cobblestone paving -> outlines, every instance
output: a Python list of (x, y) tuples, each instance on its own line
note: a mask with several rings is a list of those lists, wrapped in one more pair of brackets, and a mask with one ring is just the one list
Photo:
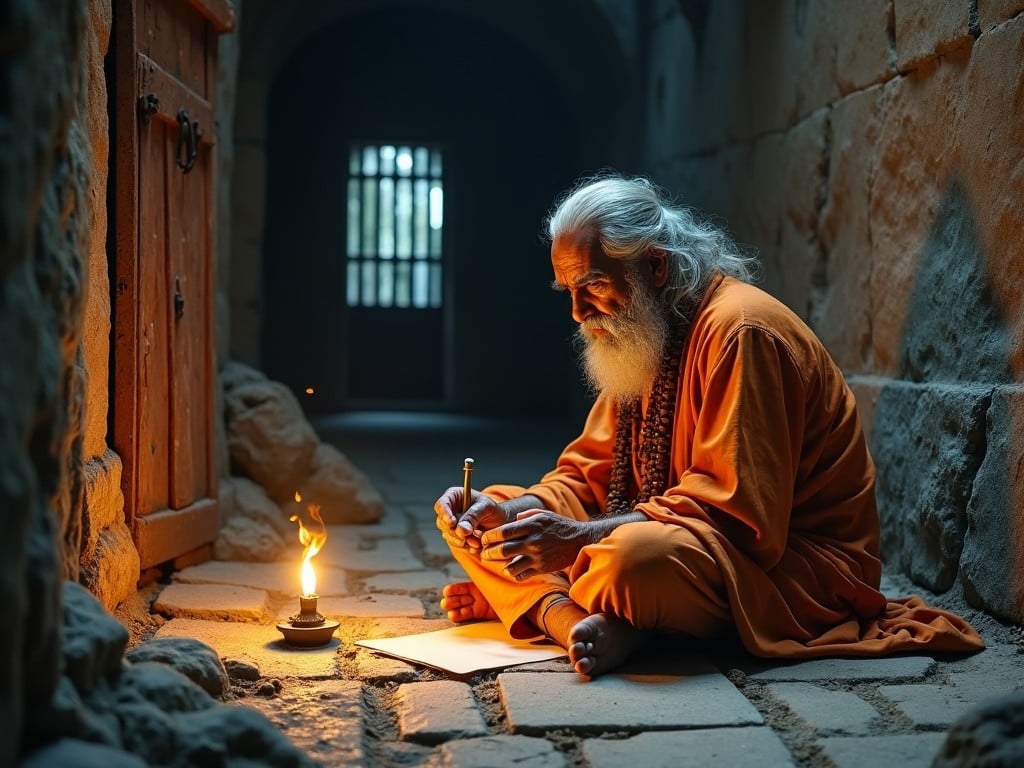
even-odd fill
[[(461, 678), (375, 654), (353, 644), (357, 639), (403, 635), (451, 626), (438, 608), (440, 587), (461, 576), (434, 528), (432, 501), (446, 486), (460, 484), (463, 457), (476, 457), (476, 487), (492, 482), (529, 482), (545, 470), (572, 433), (553, 425), (519, 428), (513, 440), (502, 425), (484, 422), (395, 419), (318, 423), (318, 430), (366, 472), (389, 502), (385, 518), (376, 526), (331, 526), (326, 547), (316, 559), (321, 612), (342, 623), (333, 640), (324, 648), (297, 650), (283, 646), (274, 624), (297, 609), (299, 545), (280, 563), (208, 562), (182, 570), (158, 594), (152, 608), (168, 619), (157, 635), (186, 635), (207, 641), (224, 658), (257, 666), (258, 680), (232, 680), (237, 704), (258, 708), (323, 766), (405, 766), (500, 767), (727, 766), (733, 767), (902, 765), (906, 768), (929, 766), (950, 724), (972, 705), (999, 693), (1024, 689), (1024, 658), (1011, 630), (994, 626), (985, 633), (990, 648), (969, 658), (904, 657), (766, 664), (733, 647), (661, 643), (619, 672), (590, 681), (579, 678), (564, 659)], [(903, 594), (901, 581), (889, 581), (886, 592)]]

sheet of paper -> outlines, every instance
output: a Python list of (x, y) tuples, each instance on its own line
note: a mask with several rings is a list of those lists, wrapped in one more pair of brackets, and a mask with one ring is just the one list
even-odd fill
[(546, 642), (535, 642), (512, 639), (499, 621), (485, 621), (463, 624), (447, 629), (401, 637), (358, 640), (356, 644), (394, 657), (460, 675), (559, 658), (567, 654), (559, 646)]

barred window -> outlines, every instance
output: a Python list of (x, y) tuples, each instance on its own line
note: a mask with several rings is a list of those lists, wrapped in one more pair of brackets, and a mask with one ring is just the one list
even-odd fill
[(350, 146), (347, 196), (347, 304), (351, 307), (440, 308), (442, 300), (442, 257), (443, 195), (442, 160), (440, 149), (422, 145), (354, 144)]

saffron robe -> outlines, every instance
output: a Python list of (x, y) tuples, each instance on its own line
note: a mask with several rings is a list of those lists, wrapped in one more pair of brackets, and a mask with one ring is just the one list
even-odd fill
[[(611, 612), (640, 627), (712, 637), (734, 630), (748, 652), (764, 657), (870, 656), (901, 652), (966, 652), (985, 647), (979, 634), (959, 616), (929, 606), (917, 595), (889, 601), (880, 593), (879, 521), (874, 492), (875, 473), (852, 392), (824, 346), (798, 316), (764, 291), (733, 278), (716, 276), (694, 317), (681, 359), (671, 444), (670, 478), (665, 493), (636, 506), (649, 521), (624, 524), (596, 544), (584, 548), (568, 571), (535, 576), (518, 583), (502, 574), (500, 561), (482, 561), (474, 551), (453, 549), (453, 553), (515, 638), (538, 634), (523, 616), (546, 594), (562, 590), (589, 612)], [(494, 485), (483, 490), (497, 501), (532, 493), (551, 511), (583, 522), (604, 513), (606, 506), (618, 412), (613, 398), (598, 396), (580, 435), (565, 448), (553, 469), (532, 487)], [(641, 484), (635, 450), (641, 436), (634, 431), (634, 482)]]

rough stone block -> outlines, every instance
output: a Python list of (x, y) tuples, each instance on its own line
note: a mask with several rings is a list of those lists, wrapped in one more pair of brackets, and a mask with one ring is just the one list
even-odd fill
[[(795, 48), (797, 76), (795, 80), (797, 117), (802, 119), (832, 103), (838, 95), (837, 50), (840, 42), (847, 39), (850, 31), (848, 25), (836, 23), (837, 14), (851, 7), (842, 0), (818, 0), (810, 3), (796, 3), (794, 10)], [(862, 6), (858, 4), (856, 12), (844, 14), (848, 17), (859, 18), (863, 15)]]
[(116, 522), (124, 522), (124, 498), (121, 489), (122, 462), (120, 456), (111, 450), (107, 450), (102, 454), (87, 461), (83, 467), (84, 478), (82, 524), (82, 549), (81, 558), (83, 562), (89, 560), (93, 555), (101, 531)]
[(968, 712), (951, 728), (933, 764), (934, 768), (955, 768), (966, 765), (1016, 766), (1024, 764), (1024, 695), (1017, 694), (994, 698)]
[(871, 286), (872, 306), (871, 323), (874, 363), (872, 372), (881, 375), (897, 375), (900, 369), (909, 311), (914, 295), (919, 267), (943, 197), (953, 181), (963, 140), (959, 105), (964, 65), (963, 59), (950, 59), (926, 72), (921, 71), (889, 81), (884, 87), (877, 168), (871, 188)]
[(321, 599), (318, 604), (318, 609), (321, 614), (337, 619), (341, 617), (364, 618), (389, 617), (399, 617), (422, 618), (425, 614), (424, 608), (420, 600), (408, 596), (377, 593), (364, 595)]
[(839, 92), (845, 94), (888, 79), (894, 73), (895, 51), (890, 49), (889, 40), (890, 13), (892, 4), (891, 0), (859, 0), (854, 13), (852, 5), (845, 6), (852, 11), (844, 15), (841, 34), (836, 35), (836, 75)]
[(822, 109), (812, 113), (787, 131), (782, 142), (780, 162), (782, 174), (767, 183), (776, 185), (774, 191), (760, 190), (769, 195), (781, 196), (783, 206), (778, 223), (779, 262), (777, 266), (778, 286), (776, 295), (806, 321), (810, 321), (812, 292), (819, 278), (822, 251), (818, 235), (820, 211), (824, 201), (827, 179), (828, 158), (826, 154), (829, 110)]
[(156, 637), (178, 637), (195, 638), (213, 647), (221, 658), (229, 658), (253, 664), (268, 678), (327, 678), (338, 674), (338, 650), (340, 643), (336, 636), (324, 647), (296, 649), (285, 644), (281, 633), (275, 626), (246, 623), (187, 619), (171, 619), (156, 632)]
[(951, 676), (950, 684), (940, 685), (929, 684), (881, 686), (878, 691), (896, 704), (897, 708), (919, 728), (947, 728), (972, 707), (996, 695), (1012, 692), (1012, 681), (1005, 678), (996, 679), (974, 674), (965, 676)]
[(767, 727), (741, 727), (663, 732), (647, 732), (625, 739), (588, 739), (583, 742), (583, 754), (591, 768), (616, 768), (627, 765), (642, 766), (646, 768), (704, 768), (708, 766), (728, 766), (732, 768), (783, 768), (796, 764), (780, 738)]
[(832, 737), (821, 740), (826, 757), (838, 768), (863, 768), (867, 766), (898, 765), (902, 768), (930, 768), (933, 759), (943, 740), (943, 733), (921, 733), (917, 734), (860, 737)]
[(1024, 623), (1024, 481), (1024, 388), (998, 388), (993, 394), (986, 418), (986, 449), (974, 482), (972, 493), (966, 509), (967, 527), (961, 562), (961, 578), (967, 598), (972, 604), (1016, 623)]
[(250, 697), (244, 700), (244, 705), (262, 712), (270, 721), (283, 730), (294, 744), (320, 765), (366, 765), (366, 757), (362, 745), (364, 726), (361, 685), (358, 681), (330, 679), (287, 681), (278, 694), (272, 698)]
[(987, 32), (995, 26), (1024, 12), (1024, 2), (1020, 0), (978, 0), (977, 5), (981, 32)]
[(758, 725), (764, 722), (755, 708), (724, 676), (711, 668), (695, 665), (691, 675), (617, 673), (586, 680), (573, 673), (502, 673), (498, 677), (502, 701), (513, 733), (538, 734), (560, 728), (569, 728), (592, 732), (611, 729), (655, 729)]
[(790, 711), (818, 731), (856, 735), (865, 735), (882, 720), (881, 714), (870, 704), (852, 692), (828, 690), (817, 685), (797, 682), (793, 683), (776, 683), (768, 686), (771, 693), (788, 707)]
[(893, 5), (897, 64), (900, 71), (904, 72), (917, 66), (930, 57), (968, 45), (972, 40), (968, 3), (961, 0), (895, 0)]
[(434, 590), (439, 591), (450, 581), (444, 572), (435, 570), (425, 570), (409, 572), (380, 574), (367, 578), (364, 582), (368, 591), (372, 592), (385, 591), (400, 591), (407, 592), (411, 591)]
[(966, 526), (966, 511), (969, 491), (984, 450), (984, 419), (988, 401), (988, 390), (962, 387), (925, 386), (893, 382), (882, 390), (876, 410), (871, 446), (878, 473), (876, 492), (882, 524), (882, 555), (888, 564), (906, 572), (916, 581), (939, 593), (952, 586), (958, 569)]
[(557, 751), (552, 743), (542, 738), (514, 735), (497, 735), (482, 738), (453, 740), (442, 745), (435, 750), (438, 759), (430, 764), (447, 766), (445, 768), (483, 768), (487, 766), (529, 766), (529, 768), (564, 768), (569, 765), (565, 755)]
[[(1024, 260), (1020, 256), (1020, 222), (1024, 220), (1024, 175), (1021, 171), (1019, 147), (1024, 146), (1024, 121), (1018, 118), (1024, 111), (1024, 13), (982, 35), (972, 49), (964, 80), (964, 99), (960, 107), (963, 117), (964, 152), (955, 160), (961, 173), (966, 199), (972, 211), (978, 246), (993, 304), (998, 307), (998, 316), (1011, 341), (1006, 351), (1015, 382), (1024, 380), (1024, 282)], [(1007, 115), (1006, 119), (994, 118), (997, 114)]]
[(858, 410), (869, 446), (873, 441), (873, 429), (877, 411), (877, 406), (885, 387), (891, 380), (878, 377), (868, 377), (855, 375), (847, 377), (848, 383), (855, 396)]
[(819, 236), (826, 255), (823, 278), (818, 286), (812, 318), (814, 328), (841, 368), (847, 372), (869, 370), (870, 361), (872, 319), (870, 210), (873, 179), (878, 161), (878, 144), (884, 89), (878, 86), (851, 95), (839, 101), (832, 109), (829, 120), (830, 140), (828, 182), (819, 224)]
[(380, 539), (372, 549), (362, 549), (359, 544), (344, 540), (336, 536), (329, 536), (323, 548), (318, 556), (318, 560), (349, 571), (386, 572), (417, 571), (425, 567), (412, 551), (407, 541), (398, 539)]
[(449, 680), (401, 684), (397, 690), (396, 701), (400, 739), (425, 744), (437, 744), (453, 739), (487, 735), (487, 726), (473, 696), (472, 689), (465, 683)]
[(406, 683), (418, 679), (418, 673), (415, 667), (407, 662), (391, 657), (376, 654), (360, 646), (356, 646), (355, 669), (355, 676), (360, 680), (373, 684), (378, 684), (383, 682)]
[(267, 618), (268, 596), (264, 590), (229, 584), (192, 584), (172, 583), (164, 588), (152, 603), (152, 611), (171, 617), (195, 619), (259, 622)]
[(773, 681), (801, 681), (805, 682), (833, 680), (855, 681), (885, 680), (889, 681), (920, 680), (936, 669), (936, 663), (931, 657), (917, 656), (900, 656), (902, 657), (851, 659), (824, 659), (776, 665), (754, 671), (750, 664), (739, 667), (751, 669), (748, 675), (751, 679), (764, 682)]
[(979, 240), (973, 205), (964, 184), (955, 178), (945, 190), (930, 226), (929, 236), (924, 244), (906, 315), (900, 358), (900, 377), (915, 381), (1010, 382), (1012, 378), (1009, 367), (1011, 344), (993, 293), (984, 251)]
[[(210, 561), (186, 568), (174, 574), (173, 578), (175, 582), (197, 584), (207, 583), (232, 584), (265, 590), (282, 596), (297, 597), (301, 591), (299, 559), (290, 562), (258, 563), (219, 561)], [(322, 579), (323, 583), (318, 585), (318, 592), (322, 597), (333, 596), (342, 596), (348, 594), (341, 579)]]

